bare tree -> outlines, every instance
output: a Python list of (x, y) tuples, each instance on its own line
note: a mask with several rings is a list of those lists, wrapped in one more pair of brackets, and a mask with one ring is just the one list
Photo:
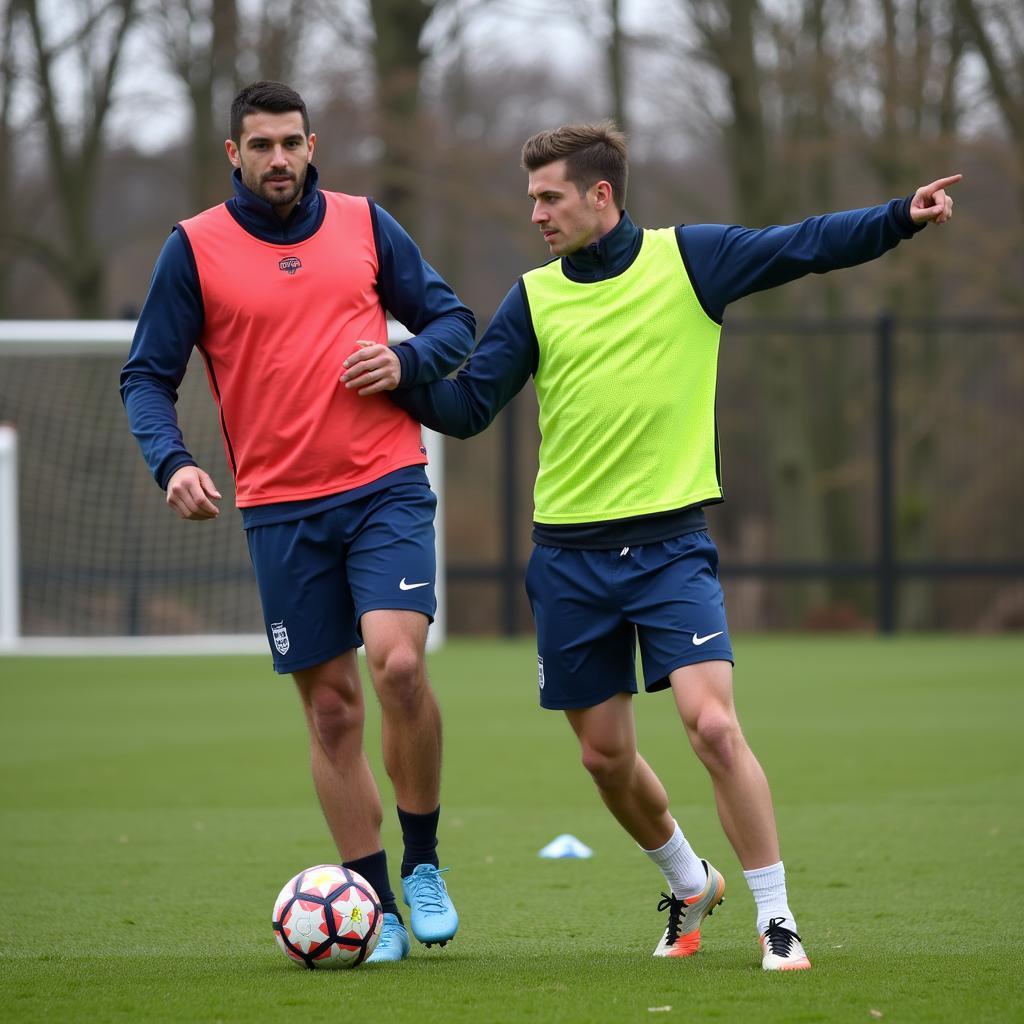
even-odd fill
[[(960, 115), (953, 96), (963, 54), (962, 18), (956, 0), (878, 0), (879, 21), (874, 72), (881, 115), (877, 123), (858, 111), (868, 162), (885, 194), (898, 195), (916, 180), (923, 163), (933, 164), (947, 152)], [(939, 386), (941, 339), (925, 329), (914, 343), (899, 346), (900, 382), (912, 382), (912, 391), (897, 396), (897, 438), (902, 505), (897, 511), (897, 541), (902, 557), (925, 560), (936, 555), (937, 512), (941, 505), (938, 435), (942, 429), (930, 404), (915, 401), (917, 391)], [(922, 247), (914, 247), (904, 258), (913, 264), (913, 281), (906, 274), (893, 274), (879, 284), (882, 301), (888, 310), (904, 312), (930, 312), (930, 296), (939, 289), (939, 269)], [(901, 587), (899, 620), (912, 628), (931, 621), (934, 587), (926, 581), (913, 581)], [(870, 56), (863, 65), (871, 69)]]
[[(688, 38), (695, 40), (686, 57), (713, 71), (721, 88), (708, 106), (719, 113), (712, 123), (721, 141), (731, 181), (738, 220), (756, 227), (842, 206), (843, 175), (866, 164), (888, 195), (898, 195), (914, 182), (922, 165), (943, 153), (958, 125), (958, 82), (965, 35), (956, 0), (878, 0), (870, 7), (847, 0), (812, 0), (788, 5), (750, 0), (678, 0)], [(855, 478), (855, 436), (845, 414), (848, 383), (857, 377), (860, 354), (842, 346), (797, 346), (782, 336), (769, 342), (760, 376), (772, 399), (771, 482), (779, 514), (781, 548), (785, 554), (814, 558), (849, 556), (862, 533), (852, 515), (847, 483)], [(917, 246), (902, 259), (913, 266), (916, 291), (906, 270), (882, 278), (879, 306), (911, 310), (936, 288), (920, 285), (934, 273), (927, 250)], [(914, 444), (906, 449), (901, 470), (907, 492), (920, 508), (934, 507), (926, 482), (934, 479), (932, 435), (916, 423)], [(831, 315), (841, 314), (848, 299), (842, 280), (815, 281), (814, 298)], [(901, 536), (904, 552), (926, 556), (931, 544), (926, 517), (917, 517)], [(762, 316), (786, 313), (797, 290), (783, 290), (750, 303)], [(928, 380), (930, 348), (924, 343), (917, 351), (919, 379)]]
[[(682, 0), (695, 43), (685, 56), (715, 73), (721, 85), (721, 114), (717, 120), (738, 221), (756, 227), (783, 221), (793, 180), (786, 163), (779, 104), (769, 105), (778, 92), (777, 70), (767, 55), (778, 51), (766, 46), (772, 23), (758, 0)], [(765, 387), (773, 414), (769, 421), (771, 466), (768, 475), (778, 516), (778, 545), (783, 556), (822, 560), (827, 556), (827, 534), (824, 507), (816, 481), (818, 470), (812, 403), (815, 392), (807, 387), (804, 352), (783, 335), (772, 335), (758, 349), (764, 355), (755, 372)], [(785, 293), (768, 292), (753, 300), (761, 315), (778, 315), (788, 307)], [(824, 601), (825, 587), (810, 583), (794, 599), (794, 610)]]
[(1022, 171), (1024, 171), (1024, 13), (1016, 0), (956, 0), (957, 9), (964, 22), (967, 35), (983, 61), (988, 75), (990, 90), (1016, 149)]
[(757, 27), (765, 20), (759, 0), (688, 0), (687, 4), (698, 42), (691, 53), (704, 65), (713, 69), (723, 80), (728, 114), (719, 124), (728, 159), (728, 168), (733, 184), (733, 193), (740, 220), (751, 225), (778, 222), (782, 206), (781, 175), (775, 174), (776, 154), (771, 144), (769, 121), (765, 111), (763, 98), (767, 90), (768, 70), (756, 48)]
[(313, 5), (300, 0), (280, 0), (280, 2), (263, 4), (248, 31), (251, 38), (250, 51), (255, 57), (255, 65), (246, 78), (291, 82), (300, 53), (301, 30), (305, 19), (314, 19), (322, 21), (329, 16), (328, 12), (316, 12)]
[[(14, 8), (12, 4), (5, 10), (0, 28), (0, 153), (4, 154), (0, 161), (0, 195), (11, 196), (15, 175), (14, 163), (17, 151), (12, 144), (14, 135), (12, 98), (16, 77), (13, 40), (14, 32)], [(8, 294), (14, 265), (13, 260), (5, 259), (0, 262), (0, 317), (6, 315)], [(8, 216), (13, 218), (14, 210), (10, 210)], [(0, 245), (4, 241), (0, 234)]]
[(420, 165), (419, 153), (425, 141), (420, 114), (420, 82), (425, 55), (421, 45), (421, 36), (433, 9), (428, 0), (370, 0), (370, 10), (375, 30), (374, 53), (378, 126), (383, 145), (378, 165), (381, 171), (379, 194), (382, 204), (415, 234), (418, 214), (417, 172)]
[(239, 18), (236, 0), (161, 0), (147, 9), (147, 16), (166, 54), (170, 67), (184, 85), (191, 105), (192, 123), (190, 134), (190, 181), (193, 207), (204, 209), (222, 200), (225, 194), (223, 141), (227, 134), (226, 111), (238, 83)]
[(880, 183), (892, 193), (904, 188), (917, 166), (922, 150), (940, 141), (941, 133), (954, 131), (958, 111), (951, 101), (962, 54), (962, 34), (955, 0), (878, 0), (879, 23), (876, 41), (869, 44), (878, 59), (872, 62), (871, 54), (864, 53), (863, 67), (871, 72), (882, 115), (877, 124), (861, 110), (856, 115), (869, 142), (867, 153)]
[(169, 68), (184, 86), (192, 111), (190, 180), (193, 208), (202, 209), (224, 200), (226, 188), (224, 143), (228, 130), (228, 111), (233, 97), (244, 83), (259, 80), (280, 81), (304, 89), (306, 83), (331, 97), (341, 69), (347, 68), (355, 51), (369, 49), (369, 34), (364, 26), (365, 16), (352, 0), (279, 0), (272, 4), (251, 5), (234, 0), (148, 0), (147, 20), (166, 56)]
[[(68, 294), (77, 316), (98, 318), (106, 312), (105, 290), (106, 256), (97, 238), (94, 214), (99, 174), (104, 152), (104, 135), (125, 41), (136, 17), (136, 0), (77, 0), (63, 4), (63, 25), (73, 18), (72, 26), (61, 39), (53, 39), (52, 19), (45, 16), (39, 0), (13, 0), (13, 16), (26, 24), (36, 121), (43, 125), (51, 189), (61, 219), (57, 238), (44, 237), (41, 233), (15, 232), (10, 236), (25, 253), (41, 263)], [(79, 85), (78, 104), (72, 104), (58, 80), (56, 65), (65, 58), (73, 65)], [(66, 112), (77, 105), (73, 115)]]
[(606, 62), (608, 71), (611, 101), (610, 107), (612, 117), (621, 130), (628, 133), (630, 129), (627, 88), (628, 77), (627, 60), (627, 46), (628, 40), (622, 23), (622, 0), (605, 0), (608, 20), (608, 27), (606, 47)]

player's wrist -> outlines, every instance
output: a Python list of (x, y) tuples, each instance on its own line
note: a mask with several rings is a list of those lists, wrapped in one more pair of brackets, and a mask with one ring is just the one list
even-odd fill
[(907, 231), (911, 233), (916, 233), (923, 229), (927, 224), (926, 220), (917, 221), (913, 214), (913, 201), (916, 193), (912, 193), (897, 204), (896, 211), (896, 218), (898, 223)]
[(413, 348), (404, 342), (394, 346), (389, 350), (397, 358), (399, 375), (395, 390), (406, 390), (415, 384), (418, 357)]
[(159, 485), (161, 489), (166, 491), (174, 475), (182, 469), (188, 467), (193, 467), (198, 468), (197, 463), (189, 456), (182, 456), (168, 462), (162, 467), (158, 480)]

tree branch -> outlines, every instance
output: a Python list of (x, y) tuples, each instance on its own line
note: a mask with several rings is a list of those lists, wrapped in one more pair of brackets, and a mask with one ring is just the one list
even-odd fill
[(973, 0), (957, 0), (957, 6), (966, 27), (987, 69), (993, 95), (1003, 115), (1010, 133), (1019, 140), (1024, 136), (1024, 98), (1014, 95), (1010, 82), (1010, 70), (1003, 67), (988, 31)]

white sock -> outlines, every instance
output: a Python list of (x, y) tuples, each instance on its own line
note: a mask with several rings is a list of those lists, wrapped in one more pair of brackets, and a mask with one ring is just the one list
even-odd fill
[(784, 864), (781, 860), (776, 864), (743, 872), (754, 897), (757, 908), (757, 929), (759, 934), (763, 934), (772, 918), (783, 918), (782, 926), (796, 932), (796, 923), (788, 904)]
[(674, 897), (681, 899), (701, 893), (707, 883), (707, 875), (703, 863), (696, 855), (676, 822), (674, 833), (662, 847), (654, 850), (643, 850), (646, 854), (661, 870)]

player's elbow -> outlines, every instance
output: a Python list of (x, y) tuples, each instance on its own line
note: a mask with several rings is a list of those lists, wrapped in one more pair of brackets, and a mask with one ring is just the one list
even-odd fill
[(487, 423), (482, 420), (475, 420), (473, 421), (464, 421), (460, 423), (452, 430), (448, 432), (453, 437), (464, 440), (476, 435), (486, 428)]
[(495, 412), (484, 404), (470, 401), (467, 406), (465, 413), (460, 424), (460, 437), (464, 439), (475, 435), (486, 429), (493, 421), (495, 417)]
[(464, 412), (458, 416), (451, 416), (429, 420), (425, 418), (423, 423), (436, 431), (457, 439), (463, 440), (473, 436), (485, 429), (490, 420), (482, 416)]

